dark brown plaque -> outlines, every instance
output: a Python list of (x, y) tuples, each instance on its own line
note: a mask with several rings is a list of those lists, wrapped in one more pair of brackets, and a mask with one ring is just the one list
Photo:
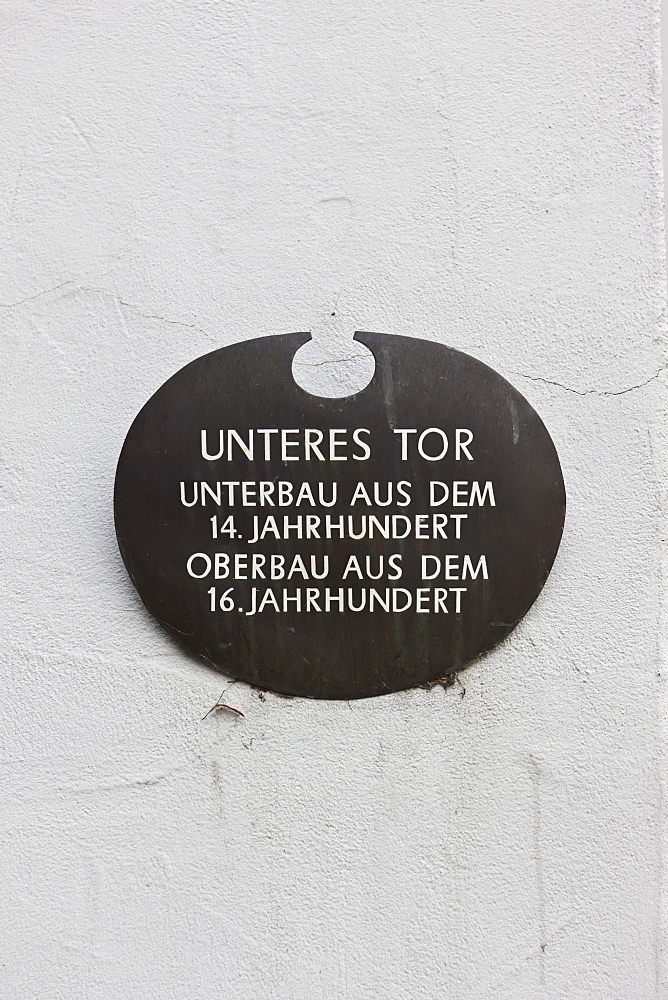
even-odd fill
[(495, 371), (464, 353), (424, 340), (370, 333), (355, 334), (374, 354), (376, 366), (372, 382), (357, 395), (335, 399), (311, 396), (294, 382), (291, 367), (295, 351), (311, 337), (297, 333), (242, 342), (198, 358), (171, 377), (148, 401), (131, 426), (117, 466), (114, 515), (120, 549), (132, 581), (148, 610), (183, 642), (229, 676), (282, 693), (320, 698), (359, 698), (409, 688), (453, 673), (501, 641), (528, 611), (544, 585), (559, 546), (565, 514), (565, 491), (557, 454), (544, 424), (525, 398)]

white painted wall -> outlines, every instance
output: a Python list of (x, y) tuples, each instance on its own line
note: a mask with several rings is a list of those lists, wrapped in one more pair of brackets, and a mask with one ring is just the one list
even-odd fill
[[(663, 282), (657, 9), (649, 0), (344, 0), (340, 3), (200, 0), (2, 1), (0, 315), (2, 323), (2, 600), (0, 997), (15, 1000), (305, 1000), (644, 1000), (668, 996), (661, 984), (660, 827), (665, 702), (661, 682), (661, 501), (664, 395)], [(352, 704), (286, 700), (236, 684), (225, 696), (247, 716), (200, 719), (224, 687), (220, 676), (183, 656), (140, 606), (117, 553), (112, 522), (112, 485), (118, 451), (136, 410), (170, 374), (194, 357), (239, 339), (311, 328), (324, 358), (347, 357), (355, 328), (406, 334), (448, 343), (488, 362), (520, 388), (543, 416), (560, 451), (570, 500), (563, 546), (543, 596), (506, 644), (462, 674), (460, 688), (413, 691)], [(346, 368), (321, 365), (322, 381)]]

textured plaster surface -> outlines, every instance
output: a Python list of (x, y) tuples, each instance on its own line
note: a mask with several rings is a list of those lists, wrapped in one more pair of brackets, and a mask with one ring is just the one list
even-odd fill
[[(658, 14), (647, 0), (508, 0), (289, 2), (3, 2), (0, 285), (2, 435), (0, 441), (2, 696), (0, 703), (0, 996), (17, 1000), (304, 1000), (644, 1000), (667, 996), (661, 964), (661, 775), (664, 767), (661, 633), (664, 373)], [(299, 358), (299, 380), (333, 394), (369, 371), (352, 331), (375, 330), (438, 340), (480, 357), (519, 387), (543, 416), (561, 456), (570, 501), (565, 535), (552, 575), (536, 606), (504, 645), (465, 671), (451, 689), (417, 690), (353, 704), (287, 700), (234, 684), (224, 697), (246, 714), (202, 716), (222, 691), (224, 679), (182, 653), (142, 609), (117, 553), (112, 522), (112, 479), (123, 437), (139, 407), (168, 376), (195, 356), (240, 339), (308, 329), (316, 340)]]

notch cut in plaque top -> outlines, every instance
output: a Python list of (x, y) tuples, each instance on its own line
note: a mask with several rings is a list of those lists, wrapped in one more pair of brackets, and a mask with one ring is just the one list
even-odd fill
[(311, 339), (296, 350), (292, 364), (292, 374), (298, 385), (311, 395), (328, 398), (341, 398), (357, 394), (365, 389), (372, 380), (375, 370), (375, 360), (371, 351), (361, 341), (355, 340), (347, 343)]

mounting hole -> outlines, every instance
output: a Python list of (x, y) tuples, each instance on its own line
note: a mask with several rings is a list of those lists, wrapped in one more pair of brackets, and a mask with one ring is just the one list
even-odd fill
[(311, 340), (298, 349), (293, 359), (292, 368), (293, 377), (298, 385), (307, 392), (315, 396), (337, 398), (353, 395), (365, 389), (372, 380), (375, 370), (375, 360), (371, 351), (364, 345), (356, 341), (341, 343), (327, 343)]

